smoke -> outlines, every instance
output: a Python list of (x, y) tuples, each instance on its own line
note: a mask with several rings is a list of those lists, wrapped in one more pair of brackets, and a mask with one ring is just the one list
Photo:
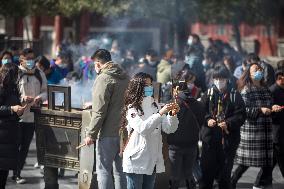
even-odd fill
[[(135, 64), (138, 63), (138, 55), (143, 56), (146, 50), (152, 47), (152, 42), (153, 38), (149, 32), (150, 31), (146, 31), (141, 32), (139, 28), (145, 28), (145, 25), (141, 26), (138, 26), (138, 28), (132, 27), (129, 24), (134, 21), (127, 18), (121, 19), (106, 19), (107, 24), (104, 30), (92, 30), (87, 40), (79, 44), (70, 43), (62, 44), (62, 51), (66, 51), (66, 52), (70, 57), (73, 64), (75, 73), (79, 76), (79, 80), (76, 78), (71, 78), (65, 79), (60, 82), (60, 85), (67, 86), (71, 86), (71, 100), (73, 108), (82, 108), (86, 102), (91, 102), (92, 98), (92, 88), (94, 80), (96, 75), (93, 62), (91, 59), (91, 57), (95, 51), (101, 48), (107, 49), (111, 52), (113, 61), (120, 64), (125, 60), (124, 57), (125, 52), (130, 49), (134, 51), (136, 56), (131, 64)], [(56, 105), (62, 105), (63, 101), (63, 94), (56, 94)], [(133, 29), (128, 30), (129, 28)]]
[[(72, 80), (68, 81), (67, 79), (63, 79), (60, 83), (61, 86), (70, 86), (71, 88), (71, 107), (73, 108), (77, 108), (82, 109), (89, 105), (92, 101), (92, 95), (93, 81), (89, 80), (91, 81), (82, 82), (82, 80), (77, 80), (79, 81)], [(64, 94), (60, 93), (56, 93), (55, 96), (55, 102), (56, 106), (63, 106), (64, 102)]]

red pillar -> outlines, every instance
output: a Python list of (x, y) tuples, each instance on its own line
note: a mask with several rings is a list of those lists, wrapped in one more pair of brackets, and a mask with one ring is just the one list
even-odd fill
[(63, 17), (59, 15), (58, 15), (53, 19), (55, 19), (54, 22), (55, 38), (55, 46), (57, 46), (62, 42), (63, 38)]
[(41, 17), (37, 16), (33, 17), (32, 18), (32, 31), (33, 39), (39, 39), (40, 37), (40, 31), (41, 21)]
[(88, 34), (90, 26), (91, 15), (90, 12), (86, 11), (81, 14), (80, 23), (80, 41), (84, 41), (86, 37)]
[(15, 26), (14, 25), (15, 30), (13, 31), (15, 31), (14, 35), (17, 37), (23, 37), (23, 29), (24, 27), (23, 22), (23, 18), (19, 17), (21, 18), (15, 18), (15, 24), (14, 22)]

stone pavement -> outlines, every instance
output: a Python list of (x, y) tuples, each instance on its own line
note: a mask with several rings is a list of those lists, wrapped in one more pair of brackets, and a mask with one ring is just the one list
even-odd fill
[[(6, 189), (43, 189), (44, 187), (43, 175), (41, 174), (39, 169), (36, 169), (33, 167), (36, 161), (35, 139), (31, 146), (29, 155), (28, 156), (26, 163), (26, 165), (22, 173), (22, 177), (26, 178), (28, 182), (28, 183), (22, 185), (14, 184), (16, 183), (11, 180), (11, 170), (7, 183)], [(239, 182), (238, 187), (240, 189), (251, 189), (253, 185), (252, 183), (254, 182), (257, 174), (259, 170), (258, 168), (250, 168), (243, 176)], [(65, 173), (65, 177), (59, 180), (60, 189), (76, 189), (78, 188), (77, 183), (77, 179), (75, 176), (76, 172), (72, 171), (66, 171)], [(284, 180), (282, 177), (278, 167), (277, 166), (273, 173), (274, 182), (273, 183), (273, 189), (284, 189)]]

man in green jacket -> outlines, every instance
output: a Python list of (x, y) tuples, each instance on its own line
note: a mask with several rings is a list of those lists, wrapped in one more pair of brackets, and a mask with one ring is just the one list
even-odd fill
[(157, 67), (157, 82), (164, 84), (165, 84), (170, 81), (171, 81), (171, 64), (170, 62), (171, 60), (174, 56), (174, 51), (172, 50), (168, 50), (165, 54), (164, 58), (161, 60)]
[(91, 120), (85, 141), (86, 145), (92, 145), (96, 139), (96, 169), (98, 185), (99, 189), (126, 189), (126, 178), (122, 170), (122, 160), (119, 155), (119, 131), (121, 114), (121, 110), (123, 106), (124, 97), (124, 93), (127, 87), (129, 79), (122, 69), (116, 64), (112, 62), (110, 52), (104, 49), (99, 49), (93, 54), (92, 59), (95, 64), (95, 69), (98, 74), (93, 87), (93, 102), (92, 107), (93, 111)]

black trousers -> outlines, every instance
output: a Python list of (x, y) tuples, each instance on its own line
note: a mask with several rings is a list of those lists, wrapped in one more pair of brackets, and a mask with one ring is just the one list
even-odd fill
[(231, 147), (231, 149), (223, 149), (223, 145), (215, 145), (210, 146), (207, 144), (203, 144), (201, 158), (201, 163), (202, 177), (201, 179), (199, 188), (202, 189), (213, 189), (213, 185), (215, 178), (218, 183), (219, 187), (219, 189), (231, 189), (231, 174), (233, 166), (235, 154), (236, 154), (236, 147)]
[(20, 140), (19, 141), (19, 153), (17, 166), (17, 170), (14, 170), (14, 176), (20, 176), (21, 172), (21, 171), (23, 168), (28, 154), (30, 145), (34, 135), (35, 127), (34, 123), (28, 123), (20, 122), (19, 131)]
[(57, 189), (59, 188), (58, 181), (58, 168), (49, 167), (45, 166), (44, 169), (44, 175), (45, 189)]
[(0, 189), (5, 189), (5, 187), (7, 179), (9, 172), (8, 170), (0, 170)]
[(194, 146), (186, 148), (174, 149), (169, 149), (170, 171), (171, 175), (170, 186), (171, 189), (178, 189), (181, 181), (185, 180), (188, 189), (194, 188), (191, 184), (193, 177), (192, 173), (193, 167), (194, 162), (196, 161), (197, 151), (197, 145), (194, 145)]
[(281, 143), (274, 144), (273, 149), (274, 147), (273, 158), (273, 167), (270, 169), (261, 169), (258, 174), (257, 179), (257, 183), (267, 185), (267, 184), (271, 184), (273, 179), (272, 176), (273, 169), (274, 169), (277, 163), (278, 163), (280, 170), (281, 173), (284, 178), (284, 146), (283, 142)]

